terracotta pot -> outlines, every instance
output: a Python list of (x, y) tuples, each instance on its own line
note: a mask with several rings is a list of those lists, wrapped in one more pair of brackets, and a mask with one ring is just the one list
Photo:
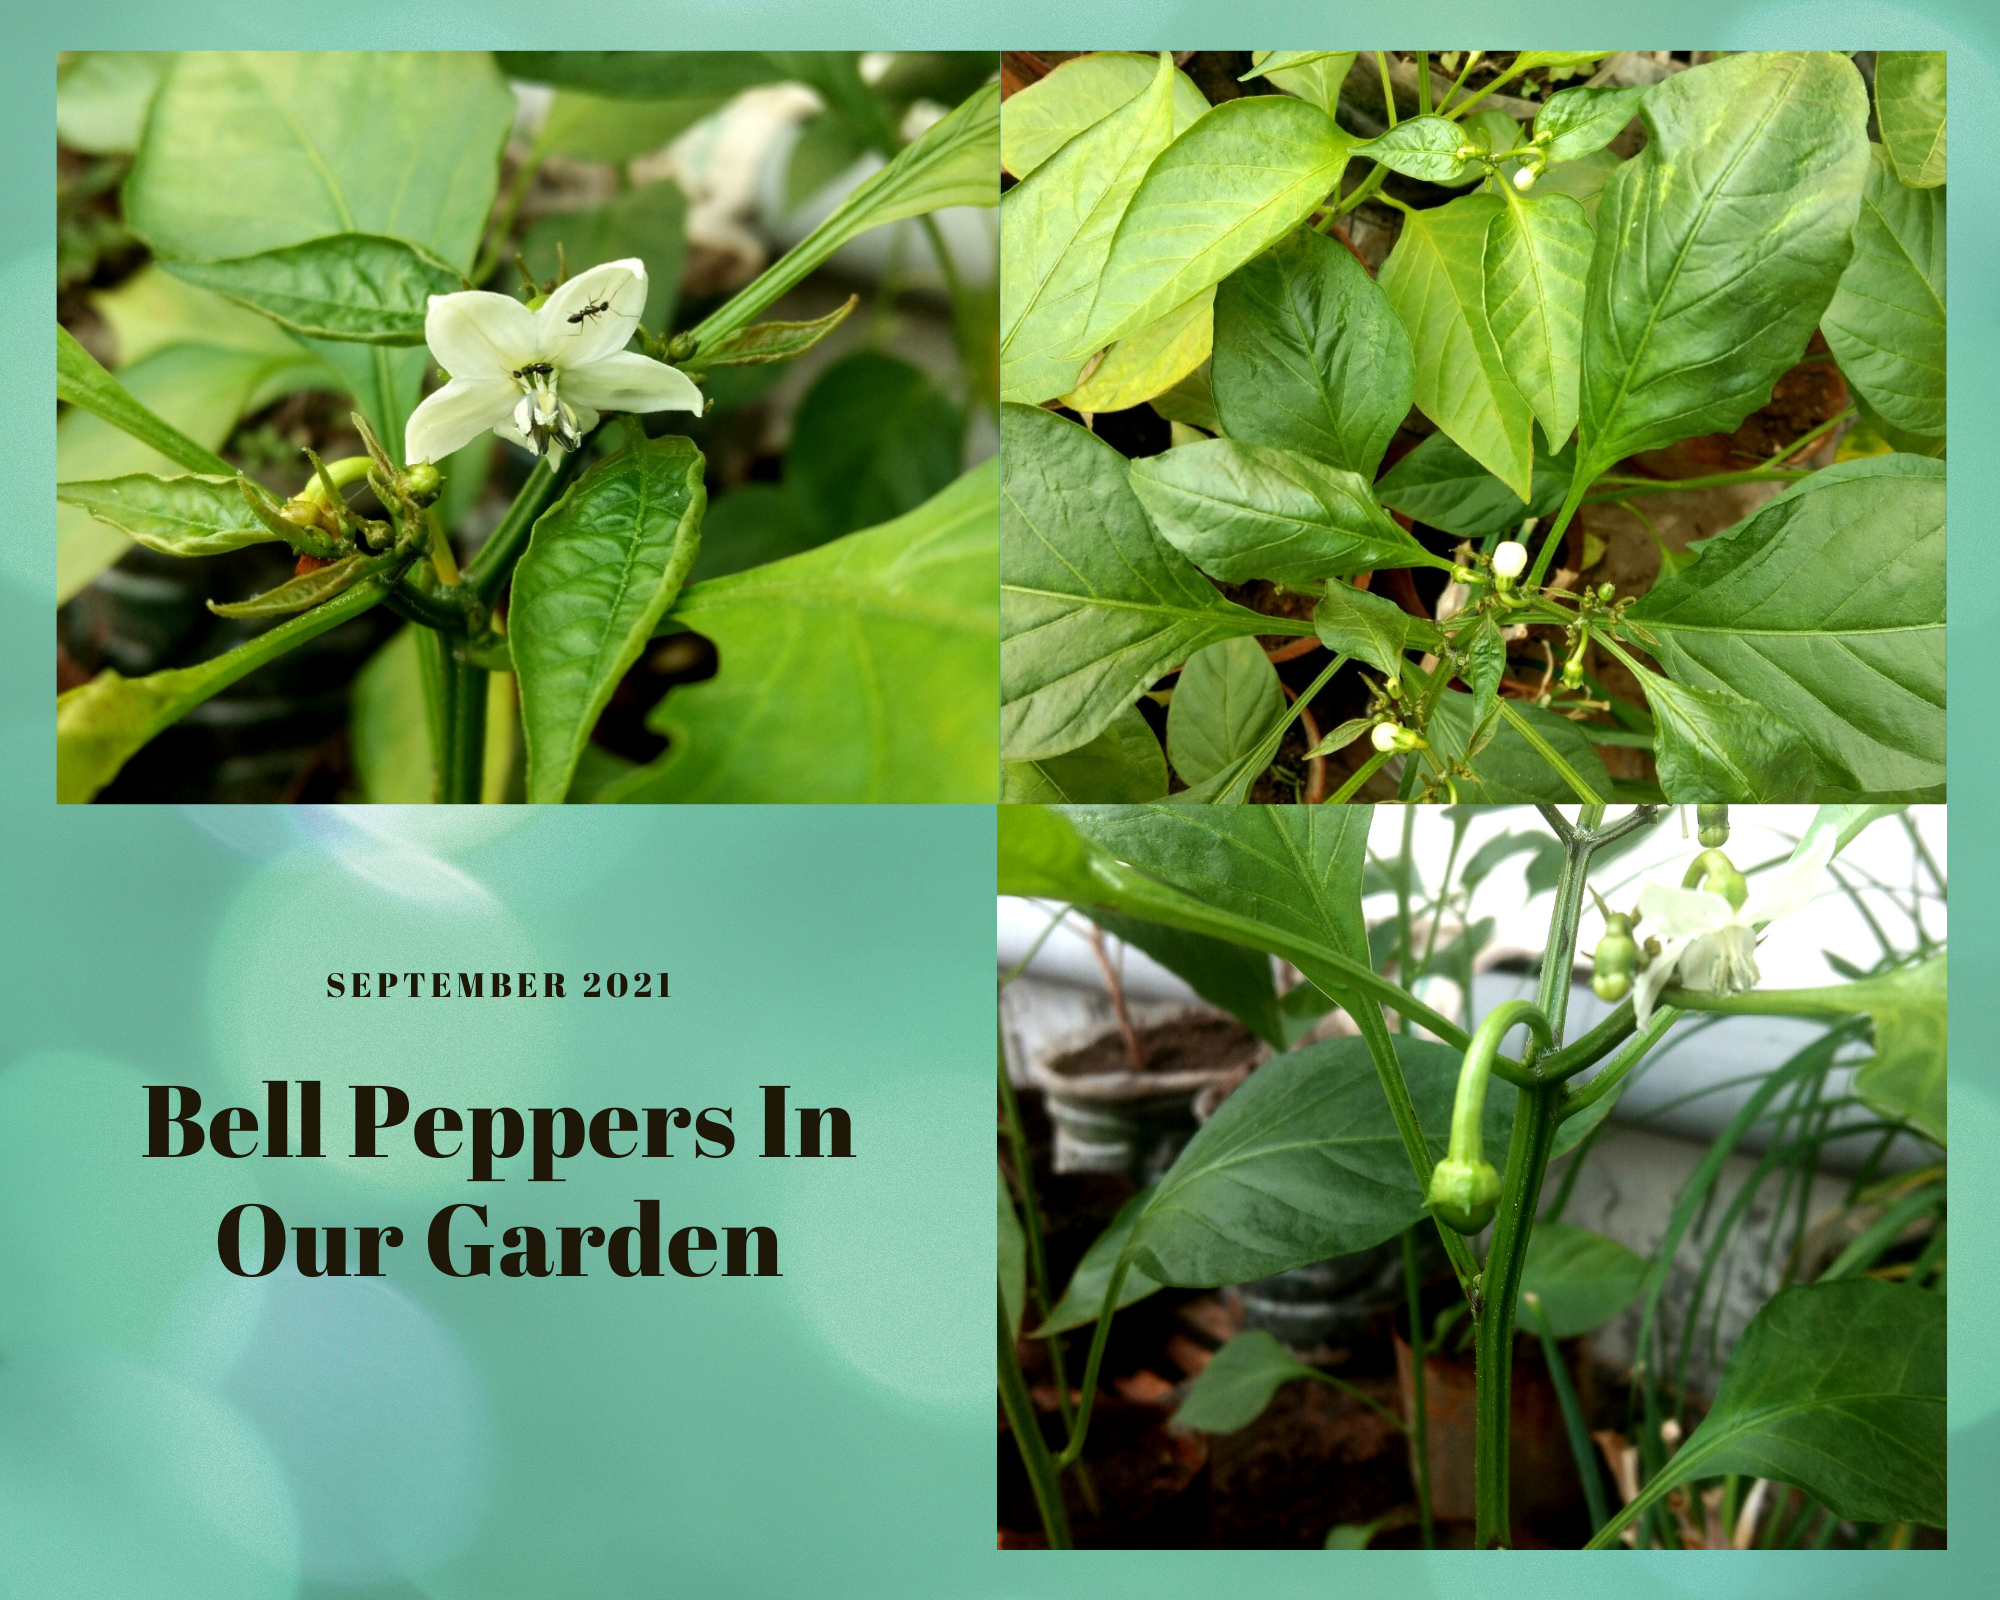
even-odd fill
[[(1168, 1432), (1168, 1410), (1101, 1394), (1094, 1410), (1085, 1454), (1079, 1466), (1088, 1469), (1097, 1495), (1098, 1513), (1091, 1512), (1075, 1467), (1063, 1475), (1062, 1483), (1073, 1541), (1078, 1549), (1202, 1548), (1209, 1543), (1209, 1451), (1206, 1435)], [(1014, 1438), (1003, 1426), (999, 1436), (999, 1549), (1044, 1549), (1048, 1548)], [(1043, 1434), (1053, 1452), (1062, 1448), (1063, 1434), (1059, 1417), (1042, 1415)]]
[[(1568, 1509), (1581, 1501), (1582, 1491), (1555, 1392), (1539, 1350), (1518, 1341), (1511, 1388), (1510, 1509), (1517, 1545), (1525, 1543), (1522, 1526)], [(1440, 1520), (1476, 1520), (1476, 1382), (1474, 1361), (1428, 1353), (1425, 1362), (1427, 1439), (1433, 1516)], [(1394, 1341), (1404, 1417), (1412, 1414), (1414, 1366), (1410, 1347), (1398, 1328)], [(1413, 1443), (1410, 1468), (1415, 1473)]]

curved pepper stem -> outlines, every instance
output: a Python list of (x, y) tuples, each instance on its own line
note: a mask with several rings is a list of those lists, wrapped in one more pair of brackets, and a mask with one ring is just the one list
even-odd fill
[(1733, 912), (1741, 910), (1747, 898), (1747, 882), (1720, 848), (1711, 847), (1696, 856), (1685, 871), (1682, 888), (1699, 888), (1721, 896), (1728, 901)]
[(1461, 1234), (1479, 1233), (1492, 1219), (1502, 1189), (1499, 1174), (1483, 1157), (1482, 1125), (1485, 1096), (1501, 1040), (1515, 1025), (1526, 1023), (1536, 1042), (1525, 1058), (1531, 1070), (1535, 1055), (1551, 1046), (1552, 1034), (1546, 1015), (1532, 1001), (1507, 1001), (1486, 1016), (1476, 1031), (1461, 1063), (1447, 1156), (1433, 1170), (1428, 1197), (1434, 1213)]

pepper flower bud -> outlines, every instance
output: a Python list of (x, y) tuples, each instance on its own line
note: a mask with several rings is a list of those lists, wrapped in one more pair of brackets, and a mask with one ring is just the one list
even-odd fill
[(1498, 581), (1498, 586), (1504, 590), (1526, 569), (1528, 558), (1526, 547), (1518, 541), (1506, 540), (1497, 546), (1492, 555), (1492, 567)]
[(1632, 935), (1630, 915), (1621, 913), (1607, 913), (1603, 934), (1594, 952), (1593, 990), (1600, 999), (1615, 1002), (1629, 993), (1638, 964), (1638, 947)]
[(1384, 719), (1374, 726), (1370, 736), (1371, 742), (1376, 750), (1385, 754), (1401, 751), (1410, 751), (1424, 746), (1425, 742), (1421, 736), (1393, 721)]
[(1698, 839), (1703, 846), (1712, 849), (1719, 848), (1728, 842), (1730, 828), (1728, 806), (1724, 804), (1705, 804), (1697, 806)]

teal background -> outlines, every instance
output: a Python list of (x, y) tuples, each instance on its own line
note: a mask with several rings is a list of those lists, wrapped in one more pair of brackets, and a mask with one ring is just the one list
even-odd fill
[[(1959, 1521), (1944, 1555), (1643, 1556), (1584, 1578), (1575, 1555), (1322, 1557), (1306, 1553), (992, 1555), (986, 1192), (990, 814), (975, 810), (457, 816), (55, 811), (47, 691), (53, 483), (51, 53), (60, 46), (743, 47), (1288, 44), (1380, 28), (1379, 6), (987, 0), (952, 11), (920, 0), (717, 0), (699, 6), (258, 2), (175, 7), (76, 3), (16, 19), (1, 57), (0, 368), (12, 421), (0, 470), (15, 515), (0, 521), (0, 1563), (0, 1596), (767, 1596), (1156, 1596), (1214, 1584), (1269, 1594), (1791, 1596), (1987, 1593), (2000, 1563), (2000, 1366), (1994, 1341), (2000, 1149), (2000, 926), (1961, 915), (1951, 1117), (1957, 1133), (1951, 1468)], [(250, 1174), (197, 1160), (157, 1177), (135, 1158), (139, 1082), (254, 1079), (274, 1057), (438, 1093), (446, 1103), (703, 1103), (753, 1109), (757, 1083), (787, 1080), (854, 1111), (860, 1160), (831, 1170), (756, 1161), (577, 1164), (559, 1199), (502, 1200), (493, 1220), (604, 1220), (637, 1195), (658, 1195), (668, 1222), (776, 1219), (786, 1252), (782, 1282), (445, 1282), (410, 1241), (392, 1260), (392, 1291), (323, 1303), (343, 1343), (314, 1342), (296, 1299), (230, 1300), (202, 1271), (218, 1209), (258, 1196), (301, 1224), (422, 1220), (439, 1201), (436, 1175), (386, 1161), (384, 1175)], [(1721, 47), (1948, 47), (1955, 93), (1954, 504), (1981, 545), (1996, 501), (1996, 24), (1986, 4), (1544, 4), (1507, 42), (1559, 45), (1620, 38)], [(677, 997), (654, 1012), (435, 1009), (328, 1024), (317, 976), (391, 947), (427, 964), (669, 965)], [(1953, 720), (1961, 904), (1990, 907), (1999, 870), (1992, 701), (1970, 677)], [(1977, 558), (1953, 566), (1954, 659), (1974, 671), (1994, 654), (2000, 599)], [(317, 1486), (306, 1533), (269, 1440), (305, 1433), (339, 1445), (292, 1466)], [(1465, 8), (1409, 0), (1397, 30), (1462, 39)], [(427, 1569), (415, 1581), (360, 1586), (293, 1579), (305, 1559), (328, 1571)], [(259, 1365), (282, 1379), (258, 1393), (240, 1374)]]

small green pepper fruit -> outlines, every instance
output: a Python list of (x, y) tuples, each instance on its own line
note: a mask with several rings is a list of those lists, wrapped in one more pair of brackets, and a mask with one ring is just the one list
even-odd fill
[(1703, 846), (1713, 849), (1727, 844), (1729, 836), (1729, 807), (1725, 804), (1706, 804), (1697, 806), (1698, 839)]
[(1726, 898), (1733, 912), (1741, 910), (1747, 898), (1747, 883), (1720, 848), (1709, 848), (1695, 858), (1684, 875), (1682, 888), (1700, 888)]
[(1604, 931), (1595, 950), (1592, 986), (1598, 997), (1607, 1001), (1618, 1001), (1630, 992), (1633, 976), (1638, 966), (1638, 947), (1632, 935), (1632, 921), (1628, 913), (1606, 913)]
[(419, 506), (427, 505), (433, 502), (441, 492), (443, 485), (442, 477), (435, 466), (426, 462), (420, 462), (403, 471), (401, 486), (408, 497)]
[(1493, 1220), (1501, 1190), (1500, 1176), (1493, 1166), (1483, 1159), (1467, 1160), (1448, 1156), (1434, 1167), (1428, 1199), (1433, 1213), (1456, 1231), (1469, 1235), (1479, 1233)]

